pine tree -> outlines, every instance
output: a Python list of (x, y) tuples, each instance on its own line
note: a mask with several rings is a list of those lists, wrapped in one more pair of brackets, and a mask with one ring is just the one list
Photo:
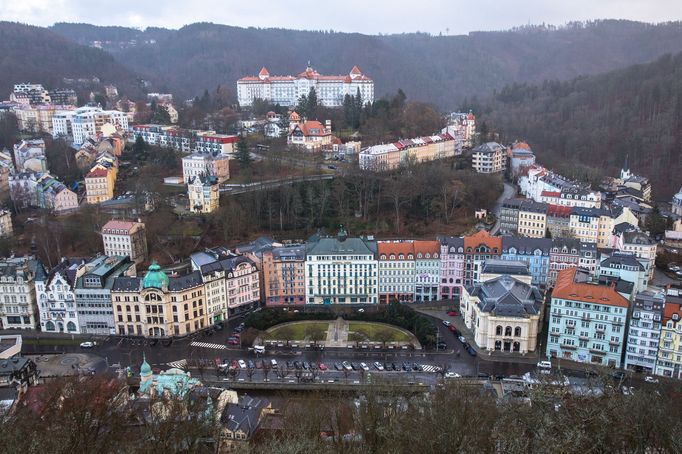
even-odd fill
[(241, 135), (239, 140), (237, 144), (237, 159), (240, 163), (242, 167), (250, 167), (252, 160), (250, 153), (249, 147), (247, 142), (245, 136)]
[(307, 98), (306, 109), (306, 115), (308, 119), (316, 118), (316, 116), (318, 105), (318, 100), (316, 92), (314, 88), (315, 87), (311, 87)]

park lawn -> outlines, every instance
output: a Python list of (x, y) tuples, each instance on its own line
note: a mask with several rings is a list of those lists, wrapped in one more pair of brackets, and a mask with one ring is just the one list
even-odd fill
[(408, 342), (412, 341), (411, 336), (396, 328), (390, 326), (368, 322), (351, 322), (349, 325), (349, 332), (355, 332), (363, 335), (370, 341), (381, 342), (385, 339), (378, 338), (377, 333), (386, 330), (391, 333), (391, 338), (386, 341), (389, 342)]
[(282, 329), (289, 328), (292, 334), (291, 339), (293, 341), (301, 341), (305, 340), (308, 330), (316, 328), (325, 331), (325, 336), (329, 326), (329, 322), (314, 322), (303, 322), (291, 324), (285, 324), (273, 327), (268, 330), (268, 338), (276, 340), (287, 340), (277, 336)]

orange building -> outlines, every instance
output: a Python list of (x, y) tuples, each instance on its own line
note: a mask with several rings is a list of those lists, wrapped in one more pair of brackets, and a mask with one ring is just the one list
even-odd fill
[(264, 284), (265, 306), (296, 305), (305, 305), (305, 245), (290, 245), (276, 248), (263, 252), (262, 257), (262, 265)]

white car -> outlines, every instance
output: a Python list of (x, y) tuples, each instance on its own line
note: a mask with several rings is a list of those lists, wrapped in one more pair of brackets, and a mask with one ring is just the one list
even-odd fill
[(630, 396), (635, 394), (634, 389), (633, 387), (622, 386), (622, 391), (623, 395)]
[(275, 359), (271, 359), (271, 367), (272, 369), (276, 369), (278, 368), (278, 364), (276, 360)]
[(447, 378), (460, 378), (461, 376), (460, 374), (453, 372), (446, 372), (444, 377)]
[(374, 362), (374, 367), (379, 371), (384, 371), (384, 367), (381, 363), (377, 361), (378, 362)]
[(537, 367), (541, 369), (551, 369), (552, 367), (552, 365), (550, 361), (540, 361), (537, 363)]
[(85, 342), (80, 343), (80, 347), (83, 348), (93, 348), (96, 344), (96, 342), (87, 341)]
[(646, 376), (644, 380), (648, 383), (659, 383), (659, 381), (658, 379), (651, 376)]
[(361, 361), (360, 366), (364, 371), (368, 371), (369, 369), (368, 365), (366, 363), (362, 362)]
[(452, 324), (450, 323), (452, 322), (445, 320), (442, 321), (443, 325), (446, 325), (444, 326), (448, 327)]
[(244, 360), (240, 359), (238, 362), (239, 367), (242, 369), (246, 369), (246, 364)]

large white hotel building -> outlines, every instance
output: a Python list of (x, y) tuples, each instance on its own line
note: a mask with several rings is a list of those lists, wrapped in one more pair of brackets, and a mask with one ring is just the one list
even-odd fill
[(309, 65), (305, 71), (295, 76), (271, 76), (264, 66), (257, 76), (251, 76), (243, 77), (237, 81), (238, 101), (241, 106), (251, 106), (255, 99), (259, 99), (284, 106), (293, 106), (297, 104), (300, 97), (309, 93), (311, 88), (315, 89), (320, 104), (326, 107), (335, 107), (342, 106), (346, 94), (356, 96), (359, 90), (364, 103), (374, 102), (374, 83), (372, 79), (361, 73), (358, 67), (354, 66), (348, 75), (339, 75), (329, 76), (321, 75)]

